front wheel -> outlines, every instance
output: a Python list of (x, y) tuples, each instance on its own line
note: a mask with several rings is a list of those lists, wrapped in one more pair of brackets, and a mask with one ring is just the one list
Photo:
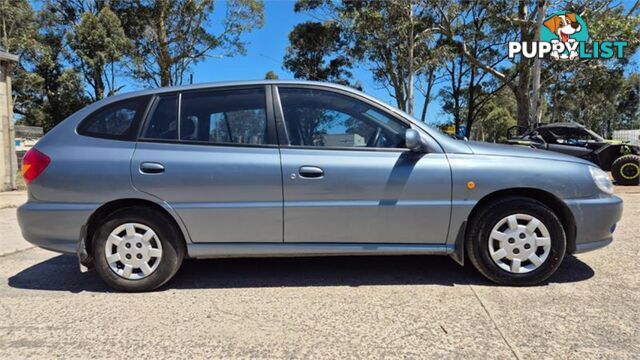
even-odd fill
[(611, 167), (611, 173), (617, 185), (638, 185), (640, 182), (640, 156), (630, 154), (632, 155), (625, 155), (620, 157), (614, 161)]
[(511, 285), (534, 285), (546, 280), (557, 270), (563, 260), (566, 249), (566, 239), (564, 230), (560, 221), (553, 211), (545, 205), (532, 199), (523, 197), (511, 197), (496, 201), (480, 211), (470, 222), (465, 245), (470, 260), (480, 273), (490, 280), (500, 284)]
[(154, 290), (165, 283), (174, 276), (181, 264), (185, 253), (182, 237), (170, 218), (162, 212), (147, 207), (129, 207), (117, 211), (108, 216), (95, 234), (92, 245), (96, 268), (97, 272), (106, 283), (117, 290), (134, 292)]

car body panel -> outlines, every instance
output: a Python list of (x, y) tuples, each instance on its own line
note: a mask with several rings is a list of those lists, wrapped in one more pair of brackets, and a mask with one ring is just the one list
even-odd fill
[[(291, 147), (281, 149), (284, 180), (284, 242), (382, 243), (419, 243), (444, 244), (447, 234), (451, 203), (451, 172), (445, 155), (441, 153), (421, 154), (408, 151), (377, 151), (304, 149)], [(324, 170), (324, 177), (306, 179), (299, 176), (298, 169), (303, 166), (313, 166)]]
[[(577, 229), (577, 251), (589, 250), (610, 243), (614, 223), (620, 219), (622, 208), (620, 198), (600, 192), (590, 175), (586, 161), (556, 153), (454, 140), (414, 119), (401, 111), (353, 89), (333, 84), (292, 81), (260, 81), (210, 84), (147, 90), (110, 97), (90, 105), (74, 114), (46, 134), (34, 147), (51, 157), (51, 164), (29, 187), (29, 201), (17, 210), (24, 238), (35, 244), (58, 252), (73, 252), (82, 236), (82, 229), (96, 209), (112, 200), (139, 199), (161, 205), (176, 221), (184, 234), (189, 255), (194, 257), (243, 256), (242, 248), (251, 256), (292, 256), (321, 254), (452, 253), (465, 229), (466, 221), (476, 205), (487, 196), (507, 189), (539, 189), (553, 195), (570, 209)], [(99, 139), (78, 135), (75, 129), (86, 116), (105, 105), (131, 97), (210, 88), (229, 88), (249, 85), (293, 85), (316, 86), (349, 94), (359, 99), (364, 99), (409, 122), (431, 145), (431, 151), (425, 154), (397, 151), (356, 151), (316, 150), (296, 155), (292, 149), (274, 147), (270, 148), (195, 146), (185, 155), (188, 145), (180, 144), (180, 149), (167, 144)], [(331, 176), (337, 170), (338, 178), (328, 186), (287, 186), (288, 175), (301, 165), (317, 165), (321, 162)], [(161, 153), (174, 178), (155, 182), (160, 176), (141, 177), (136, 172), (141, 161), (154, 160)], [(242, 175), (238, 163), (245, 165), (261, 176)], [(361, 232), (348, 219), (355, 220), (359, 227), (377, 226), (378, 232), (367, 229)], [(394, 170), (393, 165), (403, 156), (413, 158)], [(218, 166), (224, 166), (225, 176), (231, 173), (232, 179), (222, 181)], [(331, 238), (345, 242), (319, 244), (305, 240), (327, 241)], [(285, 155), (284, 173), (279, 169), (280, 151)], [(292, 232), (289, 240), (283, 230), (289, 222)], [(360, 163), (366, 165), (355, 173), (353, 168)], [(291, 197), (288, 201), (283, 196), (283, 187)], [(372, 242), (353, 243), (349, 238)], [(283, 207), (283, 201), (292, 206), (287, 211)], [(469, 190), (469, 180), (477, 186)], [(176, 196), (176, 185), (183, 194)], [(191, 176), (184, 171), (195, 172), (197, 176)], [(392, 244), (407, 241), (414, 244)], [(333, 156), (341, 160), (332, 163)], [(341, 189), (338, 179), (345, 183)]]
[[(563, 201), (571, 211), (577, 227), (576, 244), (600, 240), (611, 236), (610, 229), (621, 217), (622, 203), (618, 197), (602, 193), (593, 182), (587, 166), (580, 161), (549, 160), (541, 158), (515, 158), (504, 155), (484, 155), (448, 154), (452, 172), (452, 205), (451, 222), (447, 244), (454, 244), (461, 225), (468, 219), (471, 212), (479, 201), (496, 192), (512, 189), (526, 191), (532, 189), (542, 190)], [(467, 186), (468, 181), (473, 181), (476, 187), (471, 191)], [(603, 221), (593, 222), (593, 217), (602, 216)], [(608, 215), (599, 215), (599, 206), (602, 211), (606, 211)], [(567, 181), (566, 174), (572, 174), (572, 181)]]
[[(186, 225), (193, 242), (282, 242), (282, 180), (279, 151), (277, 147), (236, 147), (186, 144), (160, 143), (140, 141), (131, 160), (131, 173), (135, 188), (166, 201), (179, 215)], [(140, 171), (140, 165), (145, 162), (154, 162), (162, 164), (166, 170), (160, 174), (145, 174)]]

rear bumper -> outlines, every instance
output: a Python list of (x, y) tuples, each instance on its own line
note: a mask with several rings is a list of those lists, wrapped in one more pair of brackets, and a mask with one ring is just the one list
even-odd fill
[(576, 199), (564, 200), (574, 216), (576, 224), (576, 235), (575, 248), (568, 250), (573, 253), (580, 253), (594, 250), (609, 245), (613, 239), (613, 233), (618, 222), (621, 219), (623, 210), (623, 200), (615, 196), (605, 196), (607, 197), (584, 199)]
[(19, 207), (17, 211), (18, 220), (23, 237), (29, 242), (36, 246), (49, 250), (62, 253), (75, 254), (81, 237), (81, 232), (83, 227), (93, 212), (99, 206), (95, 204), (42, 203), (29, 202)]

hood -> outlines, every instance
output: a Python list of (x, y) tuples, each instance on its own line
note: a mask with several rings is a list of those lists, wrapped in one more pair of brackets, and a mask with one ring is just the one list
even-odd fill
[(583, 159), (576, 157), (556, 152), (545, 150), (536, 149), (524, 146), (516, 145), (511, 145), (488, 143), (473, 141), (469, 141), (467, 144), (474, 154), (483, 155), (503, 156), (512, 157), (531, 158), (552, 160), (559, 161), (567, 161), (576, 163), (580, 163), (588, 165), (593, 165), (593, 163)]

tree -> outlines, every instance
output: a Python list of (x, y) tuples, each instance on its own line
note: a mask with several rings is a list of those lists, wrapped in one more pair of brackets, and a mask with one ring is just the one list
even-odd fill
[(283, 67), (292, 72), (295, 78), (318, 81), (326, 81), (349, 85), (352, 74), (349, 70), (352, 66), (351, 60), (344, 51), (346, 46), (341, 29), (337, 24), (329, 22), (324, 23), (316, 22), (305, 22), (295, 26), (289, 34), (289, 44), (284, 57)]
[(414, 98), (415, 78), (433, 60), (428, 56), (436, 54), (430, 51), (430, 47), (434, 44), (432, 27), (433, 17), (427, 2), (418, 0), (400, 1), (384, 1), (370, 0), (348, 1), (337, 3), (330, 0), (299, 0), (296, 4), (296, 11), (312, 11), (325, 18), (325, 22), (339, 28), (343, 35), (346, 54), (371, 68), (375, 80), (389, 90), (390, 95), (395, 99), (398, 107), (410, 113), (414, 112)]
[(4, 51), (15, 54), (19, 56), (19, 62), (14, 69), (15, 74), (13, 80), (13, 96), (14, 112), (23, 116), (29, 106), (30, 98), (29, 94), (35, 91), (42, 79), (38, 76), (27, 71), (28, 66), (38, 48), (37, 33), (38, 24), (36, 20), (36, 15), (29, 2), (22, 0), (14, 0), (10, 1), (2, 0), (0, 6), (0, 46)]
[(278, 78), (278, 76), (274, 71), (270, 70), (265, 74), (265, 80), (277, 80)]
[(604, 2), (599, 2), (595, 8), (587, 2), (575, 2), (570, 10), (580, 14), (589, 25), (589, 34), (591, 39), (598, 41), (616, 39), (624, 39), (628, 41), (625, 58), (621, 59), (614, 58), (607, 60), (582, 60), (570, 62), (550, 62), (542, 68), (543, 97), (548, 105), (547, 121), (576, 121), (582, 123), (605, 136), (610, 136), (614, 128), (625, 128), (637, 118), (633, 86), (637, 72), (626, 75), (630, 67), (629, 60), (640, 46), (640, 16), (631, 14), (622, 7)]
[[(468, 19), (462, 9), (465, 2), (441, 2), (436, 6), (440, 15), (438, 22), (439, 29), (468, 61), (489, 74), (511, 90), (517, 102), (517, 113), (518, 125), (528, 126), (531, 120), (544, 117), (540, 109), (545, 105), (542, 101), (545, 90), (544, 85), (557, 78), (557, 71), (567, 72), (584, 71), (588, 68), (601, 66), (602, 62), (591, 60), (582, 60), (570, 62), (549, 62), (534, 67), (535, 60), (518, 56), (509, 62), (490, 63), (480, 58), (469, 50), (469, 38), (462, 31)], [(539, 0), (535, 1), (529, 0), (508, 1), (504, 0), (494, 0), (484, 2), (489, 10), (487, 14), (489, 27), (483, 33), (503, 36), (505, 41), (495, 42), (491, 47), (497, 51), (504, 51), (507, 41), (530, 42), (536, 39), (546, 8), (551, 13), (554, 5), (560, 6), (560, 2)], [(632, 53), (637, 49), (639, 21), (633, 10), (625, 12), (624, 7), (618, 3), (605, 0), (580, 0), (561, 5), (563, 10), (571, 11), (584, 17), (589, 26), (590, 37), (595, 40), (625, 39), (629, 41), (628, 53)], [(585, 71), (582, 76), (589, 76)], [(537, 76), (541, 77), (538, 84)]]
[(75, 62), (83, 74), (86, 81), (94, 89), (93, 100), (98, 100), (104, 97), (106, 90), (108, 96), (115, 94), (121, 87), (116, 87), (116, 63), (129, 51), (131, 44), (125, 33), (117, 16), (108, 7), (104, 7), (95, 15), (89, 12), (83, 13), (79, 24), (74, 27), (68, 35), (68, 40), (71, 48), (77, 56)]
[(516, 125), (517, 121), (513, 116), (516, 112), (516, 103), (513, 94), (507, 89), (503, 88), (494, 95), (480, 111), (479, 117), (470, 130), (470, 138), (490, 142), (502, 142), (506, 140), (507, 130), (511, 127)]
[[(484, 61), (469, 49), (469, 40), (463, 32), (466, 28), (467, 18), (457, 2), (442, 3), (437, 6), (440, 16), (438, 23), (439, 31), (447, 37), (449, 41), (471, 64), (493, 76), (497, 80), (511, 89), (516, 99), (518, 105), (517, 110), (518, 125), (529, 126), (530, 110), (531, 69), (533, 60), (521, 56), (512, 60), (514, 66), (501, 71), (502, 62), (494, 63)], [(526, 0), (519, 0), (515, 2), (504, 0), (496, 0), (483, 3), (486, 8), (487, 27), (482, 34), (492, 33), (494, 37), (503, 37), (502, 41), (489, 45), (494, 51), (503, 51), (508, 41), (531, 42), (535, 35), (535, 23), (531, 20), (536, 8), (534, 2)]]
[[(469, 136), (474, 123), (481, 114), (487, 114), (481, 110), (488, 102), (504, 85), (499, 82), (495, 81), (489, 73), (473, 62), (459, 50), (459, 44), (445, 37), (438, 51), (444, 54), (449, 60), (444, 62), (443, 66), (446, 83), (441, 90), (440, 95), (443, 100), (443, 110), (452, 115), (456, 133), (459, 133), (460, 125), (465, 124), (466, 131), (465, 136)], [(484, 2), (466, 2), (459, 5), (458, 11), (461, 20), (452, 25), (451, 30), (465, 40), (466, 52), (475, 58), (485, 63), (494, 64), (504, 62), (507, 56), (504, 52), (497, 51), (493, 48), (495, 43), (501, 43), (505, 40), (502, 34), (491, 32), (493, 22), (491, 4)]]
[(0, 1), (0, 20), (2, 32), (1, 40), (4, 50), (20, 55), (20, 61), (15, 70), (13, 81), (14, 111), (17, 121), (24, 124), (42, 126), (46, 131), (85, 105), (89, 101), (84, 95), (84, 85), (77, 71), (64, 65), (66, 56), (63, 37), (57, 28), (51, 27), (47, 12), (36, 13), (26, 1)]
[(223, 56), (241, 55), (245, 53), (245, 44), (241, 39), (243, 34), (262, 27), (264, 20), (262, 0), (232, 0), (225, 2), (226, 14), (221, 23), (221, 30), (215, 34), (211, 27), (215, 0), (122, 0), (112, 2), (112, 7), (122, 20), (127, 36), (132, 39), (136, 52), (133, 56), (134, 62), (133, 76), (142, 81), (158, 86), (168, 86), (182, 84), (186, 74), (192, 65), (202, 60), (214, 49), (220, 50)]
[(64, 49), (62, 36), (54, 32), (46, 32), (38, 36), (38, 48), (22, 75), (16, 78), (18, 84), (26, 82), (31, 82), (33, 86), (26, 88), (21, 86), (21, 103), (15, 110), (21, 115), (19, 123), (27, 125), (42, 126), (46, 132), (52, 128), (67, 117), (86, 105), (90, 100), (85, 96), (84, 85), (79, 73), (72, 68), (67, 68), (63, 65)]

